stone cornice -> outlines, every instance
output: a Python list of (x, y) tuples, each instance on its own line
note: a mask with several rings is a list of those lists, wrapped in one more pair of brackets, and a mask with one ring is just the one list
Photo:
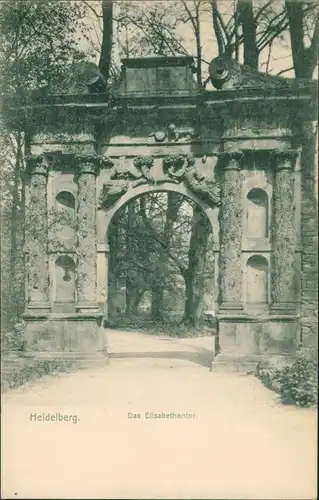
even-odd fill
[(270, 156), (271, 160), (275, 165), (277, 170), (291, 170), (294, 168), (295, 162), (299, 154), (298, 150), (290, 149), (278, 149), (271, 151)]

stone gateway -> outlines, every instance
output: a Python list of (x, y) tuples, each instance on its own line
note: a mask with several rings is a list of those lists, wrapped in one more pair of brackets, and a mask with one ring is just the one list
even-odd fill
[(247, 75), (241, 67), (218, 59), (210, 68), (212, 82), (218, 90), (206, 90), (197, 87), (192, 74), (192, 57), (125, 58), (119, 86), (110, 93), (89, 93), (78, 95), (32, 95), (21, 100), (11, 99), (9, 103), (13, 126), (26, 134), (26, 173), (25, 190), (27, 226), (24, 251), (27, 271), (25, 322), (25, 337), (29, 351), (55, 356), (94, 357), (107, 355), (107, 331), (104, 327), (107, 315), (109, 248), (108, 229), (113, 217), (124, 204), (142, 194), (157, 191), (173, 191), (181, 194), (198, 204), (208, 217), (212, 227), (215, 262), (214, 292), (218, 322), (216, 341), (217, 362), (235, 361), (256, 364), (260, 359), (292, 354), (301, 341), (307, 346), (315, 343), (316, 291), (306, 276), (316, 274), (316, 222), (307, 202), (314, 187), (303, 176), (300, 159), (302, 147), (299, 130), (300, 121), (311, 123), (314, 118), (315, 87), (310, 84), (270, 77), (256, 73)]

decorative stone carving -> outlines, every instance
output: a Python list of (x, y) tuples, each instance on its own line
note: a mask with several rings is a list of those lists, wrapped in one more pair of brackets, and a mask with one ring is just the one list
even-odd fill
[(200, 166), (197, 166), (195, 158), (185, 155), (178, 154), (166, 156), (163, 160), (161, 172), (151, 172), (153, 165), (155, 159), (151, 156), (140, 156), (136, 157), (131, 164), (125, 164), (126, 157), (121, 157), (119, 162), (110, 172), (109, 181), (104, 184), (99, 199), (98, 207), (106, 209), (111, 206), (131, 187), (135, 187), (142, 184), (159, 184), (168, 182), (179, 183), (184, 181), (187, 187), (211, 205), (219, 204), (219, 188), (217, 184), (213, 179), (209, 179), (206, 173), (201, 170)]
[(30, 176), (29, 190), (30, 194), (29, 201), (26, 205), (26, 247), (27, 259), (26, 263), (27, 267), (28, 283), (28, 308), (49, 308), (49, 302), (48, 289), (49, 285), (48, 272), (48, 261), (46, 256), (48, 239), (47, 204), (47, 167), (43, 160), (43, 155), (35, 156), (27, 156), (26, 161), (27, 171)]
[(85, 154), (81, 155), (73, 155), (73, 161), (75, 165), (77, 176), (86, 173), (90, 173), (95, 175), (99, 173), (100, 168), (108, 168), (114, 165), (113, 161), (109, 157), (95, 154)]
[(251, 87), (268, 88), (288, 87), (292, 84), (288, 80), (282, 77), (274, 75), (267, 75), (244, 65), (239, 64), (238, 62), (231, 58), (223, 56), (218, 57), (213, 59), (209, 66), (209, 74), (212, 85), (217, 89), (227, 89)]
[(48, 167), (46, 163), (45, 164), (43, 155), (30, 155), (25, 157), (26, 165), (26, 170), (29, 175), (36, 174), (41, 175), (41, 174), (46, 176), (47, 175)]
[(241, 172), (240, 172), (243, 155), (241, 151), (224, 152), (219, 155), (219, 159), (221, 162), (221, 172), (222, 178), (220, 186), (221, 188), (220, 227), (220, 244), (219, 265), (220, 287), (220, 309), (225, 311), (234, 312), (242, 309), (241, 295), (242, 291), (241, 250), (242, 228), (242, 205), (241, 201), (242, 189)]
[(183, 155), (170, 155), (165, 157), (163, 161), (163, 171), (165, 175), (165, 179), (175, 182), (179, 182), (183, 179), (186, 169), (186, 157)]
[(109, 183), (105, 183), (102, 188), (99, 198), (98, 203), (98, 209), (108, 209), (128, 190), (129, 186), (129, 182), (127, 178), (120, 179), (119, 178)]
[(134, 165), (136, 168), (141, 174), (141, 180), (140, 178), (135, 176), (135, 179), (140, 179), (140, 182), (135, 182), (134, 185), (135, 186), (141, 183), (147, 182), (153, 182), (153, 180), (151, 176), (150, 175), (150, 170), (152, 167), (154, 162), (154, 158), (151, 156), (137, 156), (134, 160)]
[(156, 142), (162, 142), (166, 141), (171, 142), (188, 142), (195, 138), (196, 138), (197, 134), (196, 134), (194, 129), (190, 127), (191, 128), (178, 128), (174, 123), (168, 124), (168, 126), (166, 131), (161, 130), (153, 132), (148, 137), (153, 137)]
[(184, 180), (186, 186), (201, 197), (209, 204), (215, 205), (220, 203), (220, 191), (219, 187), (216, 183), (211, 180), (209, 180), (196, 164), (196, 161), (194, 157), (188, 157), (185, 171)]
[(295, 258), (296, 244), (295, 215), (294, 184), (294, 176), (292, 171), (299, 152), (292, 150), (276, 150), (272, 152), (271, 157), (275, 165), (276, 172), (274, 193), (273, 197), (274, 203), (273, 245), (272, 286), (271, 290), (272, 304), (272, 310), (275, 312), (295, 312), (295, 290), (296, 268), (296, 256)]
[(128, 189), (130, 185), (134, 187), (151, 181), (149, 171), (153, 164), (153, 158), (148, 156), (139, 156), (135, 158), (133, 164), (126, 164), (126, 156), (121, 156), (119, 161), (111, 170), (109, 176), (109, 182), (104, 183), (98, 202), (98, 207), (106, 209), (113, 205)]

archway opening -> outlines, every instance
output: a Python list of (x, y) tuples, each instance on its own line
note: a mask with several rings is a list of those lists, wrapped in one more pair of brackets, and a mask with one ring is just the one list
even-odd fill
[(205, 324), (205, 311), (214, 311), (215, 267), (212, 239), (212, 223), (201, 207), (194, 201), (177, 192), (155, 191), (140, 195), (121, 206), (113, 216), (108, 229), (109, 258), (108, 273), (108, 322), (111, 326), (121, 328), (145, 329), (151, 333), (166, 333), (177, 336), (189, 332), (202, 331)]

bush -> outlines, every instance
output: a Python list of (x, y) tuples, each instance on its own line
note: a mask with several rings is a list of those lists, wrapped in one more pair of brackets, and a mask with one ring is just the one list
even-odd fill
[(56, 373), (65, 373), (73, 368), (73, 361), (65, 359), (51, 360), (38, 360), (31, 358), (21, 358), (11, 354), (11, 356), (3, 356), (1, 362), (1, 370), (2, 374), (1, 381), (1, 390), (4, 392), (9, 389), (16, 388), (26, 383), (26, 382), (38, 379), (45, 375)]
[(22, 351), (25, 349), (24, 330), (24, 323), (15, 323), (13, 331), (1, 331), (1, 348), (5, 350), (16, 351)]
[(318, 361), (307, 355), (303, 352), (299, 352), (294, 362), (289, 366), (285, 366), (280, 369), (273, 368), (259, 369), (257, 375), (267, 387), (279, 393), (283, 404), (293, 404), (300, 407), (309, 407), (317, 405), (318, 396), (317, 392), (318, 384)]

